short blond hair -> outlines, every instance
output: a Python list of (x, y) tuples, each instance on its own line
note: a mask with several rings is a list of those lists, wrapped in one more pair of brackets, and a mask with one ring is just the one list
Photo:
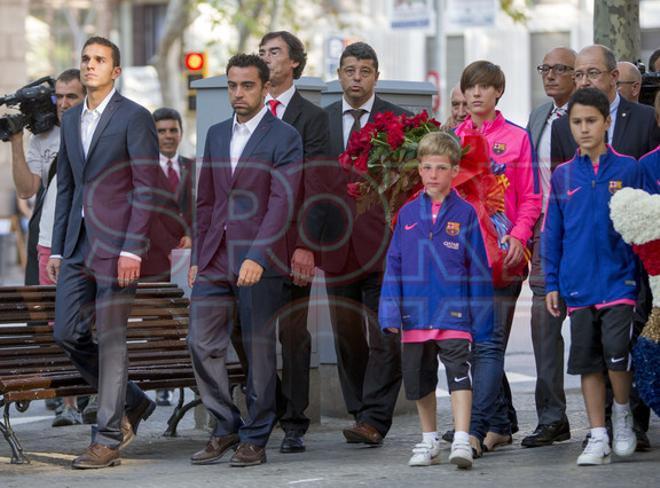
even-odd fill
[(459, 138), (453, 132), (441, 129), (441, 130), (429, 133), (422, 137), (418, 145), (417, 152), (417, 158), (420, 162), (424, 157), (436, 155), (439, 156), (447, 156), (453, 166), (457, 166), (462, 156), (462, 150)]

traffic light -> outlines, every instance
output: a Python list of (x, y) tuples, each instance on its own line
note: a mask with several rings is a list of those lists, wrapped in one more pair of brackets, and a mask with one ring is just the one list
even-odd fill
[(192, 82), (205, 77), (207, 72), (207, 56), (206, 52), (187, 52), (184, 57), (184, 65), (186, 70), (188, 107), (189, 111), (196, 111), (196, 90), (191, 87)]

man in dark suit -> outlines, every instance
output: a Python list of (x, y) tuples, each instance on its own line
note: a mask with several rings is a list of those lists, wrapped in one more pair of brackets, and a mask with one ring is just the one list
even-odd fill
[[(594, 87), (599, 89), (607, 95), (610, 102), (610, 112), (613, 122), (608, 130), (608, 141), (617, 152), (637, 158), (652, 150), (660, 143), (660, 131), (655, 120), (655, 113), (652, 107), (629, 102), (618, 94), (616, 85), (619, 75), (615, 56), (606, 46), (592, 45), (581, 50), (576, 59), (574, 74), (577, 88)], [(568, 119), (562, 117), (552, 124), (552, 142), (551, 153), (554, 165), (570, 160), (578, 149), (570, 130)]]
[(301, 452), (305, 450), (303, 437), (309, 426), (309, 420), (304, 414), (309, 402), (309, 375), (311, 348), (311, 337), (307, 327), (308, 305), (315, 265), (314, 252), (301, 236), (309, 234), (304, 230), (304, 203), (313, 198), (319, 175), (315, 173), (315, 166), (327, 155), (328, 117), (324, 110), (304, 98), (296, 89), (294, 83), (303, 73), (307, 56), (301, 41), (291, 33), (284, 31), (267, 33), (261, 40), (258, 54), (268, 65), (270, 72), (270, 87), (265, 103), (273, 115), (293, 126), (302, 137), (304, 158), (303, 173), (295, 209), (299, 215), (295, 215), (286, 237), (288, 261), (291, 267), (291, 278), (284, 281), (284, 295), (287, 306), (279, 318), (279, 338), (282, 348), (282, 379), (278, 383), (278, 411), (279, 423), (286, 434), (279, 450), (284, 453)]
[[(531, 315), (531, 331), (537, 375), (535, 397), (538, 425), (534, 432), (522, 440), (523, 447), (535, 447), (547, 445), (570, 438), (570, 429), (566, 413), (566, 401), (564, 389), (564, 342), (560, 331), (567, 312), (562, 303), (562, 314), (557, 318), (548, 313), (545, 304), (545, 280), (540, 257), (540, 234), (543, 217), (542, 213), (534, 229), (533, 243), (532, 266), (529, 280), (533, 295)], [(555, 48), (548, 52), (536, 70), (541, 76), (545, 92), (551, 100), (539, 106), (531, 113), (527, 126), (537, 153), (544, 209), (549, 193), (551, 173), (551, 125), (557, 118), (565, 116), (569, 98), (575, 89), (573, 74), (576, 52), (567, 48)]]
[[(251, 466), (266, 462), (265, 446), (276, 420), (276, 351), (275, 322), (283, 302), (283, 277), (289, 271), (281, 265), (286, 262), (286, 231), (292, 217), (301, 175), (302, 143), (297, 131), (271, 114), (263, 103), (268, 90), (269, 69), (264, 61), (256, 55), (239, 54), (230, 59), (227, 70), (229, 100), (235, 112), (232, 118), (211, 127), (208, 132), (198, 187), (196, 228), (189, 282), (192, 287), (190, 326), (188, 340), (198, 387), (203, 403), (216, 419), (216, 427), (205, 447), (190, 458), (193, 464), (216, 463), (228, 449), (238, 446), (230, 466)], [(237, 301), (242, 343), (248, 365), (246, 392), (248, 415), (243, 421), (231, 397), (225, 361), (232, 319)]]
[[(320, 238), (324, 246), (321, 254), (321, 268), (325, 271), (340, 382), (347, 409), (355, 418), (355, 424), (342, 432), (348, 442), (380, 445), (391, 425), (393, 412), (401, 382), (400, 343), (397, 337), (381, 334), (377, 319), (377, 311), (384, 266), (384, 259), (390, 239), (390, 231), (384, 208), (378, 204), (359, 216), (356, 211), (356, 201), (346, 194), (346, 184), (360, 178), (356, 173), (347, 174), (336, 164), (334, 173), (327, 183), (335, 186), (327, 191), (336, 196), (336, 205), (328, 204)], [(330, 158), (335, 159), (345, 150), (350, 134), (359, 129), (381, 112), (408, 113), (404, 109), (383, 100), (374, 94), (379, 73), (376, 53), (369, 45), (359, 42), (348, 46), (341, 55), (338, 75), (343, 91), (343, 99), (326, 107), (330, 124)]]
[[(88, 383), (97, 388), (99, 395), (96, 432), (88, 449), (73, 461), (74, 468), (100, 468), (120, 464), (119, 450), (132, 440), (140, 422), (152, 413), (156, 405), (136, 385), (127, 381), (127, 356), (126, 335), (128, 315), (135, 292), (142, 257), (146, 253), (152, 203), (151, 192), (157, 177), (158, 146), (154, 124), (150, 112), (114, 91), (114, 80), (121, 74), (119, 49), (105, 38), (93, 37), (84, 44), (81, 57), (81, 80), (87, 91), (85, 102), (65, 113), (62, 119), (61, 140), (57, 169), (58, 181), (55, 220), (48, 270), (52, 280), (57, 282), (54, 339), (65, 351)], [(96, 328), (95, 342), (92, 337), (92, 323)]]
[[(601, 45), (592, 45), (581, 50), (576, 58), (574, 75), (577, 88), (595, 87), (605, 93), (610, 102), (610, 114), (612, 121), (606, 137), (614, 150), (637, 159), (656, 148), (660, 142), (660, 129), (656, 123), (655, 112), (652, 107), (631, 102), (620, 96), (617, 90), (617, 82), (619, 75), (616, 58), (611, 50)], [(551, 149), (551, 157), (554, 165), (571, 159), (575, 154), (577, 146), (571, 133), (567, 116), (554, 121), (552, 126)], [(645, 450), (651, 447), (646, 433), (649, 425), (650, 409), (639, 400), (635, 388), (631, 393), (631, 405), (635, 423), (634, 428), (637, 438), (637, 450)], [(643, 280), (634, 320), (635, 335), (640, 334), (650, 310), (650, 293), (646, 280)]]
[(159, 161), (161, 170), (158, 175), (157, 211), (153, 217), (150, 232), (150, 247), (142, 263), (140, 280), (151, 281), (170, 281), (170, 254), (173, 248), (186, 249), (191, 248), (192, 208), (193, 204), (192, 179), (193, 161), (180, 155), (178, 151), (182, 136), (182, 125), (180, 113), (172, 108), (162, 107), (153, 112), (159, 143)]

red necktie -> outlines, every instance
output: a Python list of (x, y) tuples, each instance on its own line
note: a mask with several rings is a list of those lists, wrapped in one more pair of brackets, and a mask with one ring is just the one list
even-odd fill
[(271, 113), (276, 117), (277, 117), (277, 107), (280, 103), (279, 101), (275, 99), (272, 99), (267, 102), (270, 108)]
[(178, 188), (179, 182), (179, 178), (175, 170), (174, 170), (172, 161), (168, 158), (167, 165), (167, 176), (170, 187), (172, 193), (176, 194)]

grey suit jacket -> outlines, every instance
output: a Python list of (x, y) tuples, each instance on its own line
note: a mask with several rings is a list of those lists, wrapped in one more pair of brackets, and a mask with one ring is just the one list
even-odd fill
[(534, 109), (531, 114), (528, 121), (527, 128), (531, 135), (532, 143), (535, 149), (538, 151), (540, 140), (547, 120), (554, 106), (553, 102), (547, 102)]

